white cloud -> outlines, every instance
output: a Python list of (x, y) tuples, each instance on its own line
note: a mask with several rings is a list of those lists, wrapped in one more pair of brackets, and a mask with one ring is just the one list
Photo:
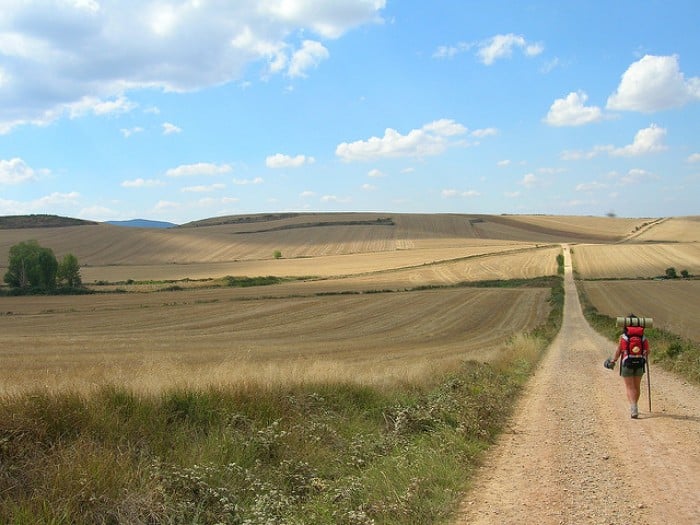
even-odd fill
[(511, 165), (511, 160), (507, 159), (505, 159), (497, 162), (497, 166), (500, 167), (506, 167), (510, 165)]
[(587, 183), (581, 183), (575, 186), (575, 191), (580, 192), (593, 192), (600, 191), (609, 187), (605, 184), (595, 181)]
[(626, 70), (616, 91), (608, 98), (607, 105), (608, 109), (647, 112), (653, 112), (682, 106), (692, 101), (700, 100), (700, 78), (694, 77), (686, 80), (680, 69), (677, 55), (663, 56), (646, 55), (641, 59), (634, 63)]
[(569, 93), (566, 98), (556, 99), (552, 105), (544, 121), (551, 126), (578, 126), (600, 121), (603, 117), (601, 109), (596, 106), (584, 106), (589, 96), (585, 93), (580, 91), (575, 93)]
[(378, 169), (374, 169), (370, 170), (367, 175), (372, 178), (379, 178), (387, 176), (384, 173)]
[(261, 177), (256, 177), (252, 179), (233, 179), (233, 183), (236, 185), (255, 185), (264, 183), (264, 179)]
[(523, 36), (511, 34), (500, 34), (480, 43), (477, 54), (481, 61), (486, 65), (492, 65), (496, 60), (511, 57), (514, 48), (518, 48), (522, 49), (526, 56), (531, 57), (540, 54), (544, 49), (541, 44), (536, 44), (528, 43)]
[(217, 184), (205, 185), (201, 185), (185, 187), (181, 189), (182, 192), (193, 193), (205, 193), (223, 190), (226, 186), (224, 184), (218, 183)]
[(306, 190), (307, 191), (303, 191), (300, 195), (301, 198), (311, 198), (316, 196), (317, 195), (316, 193), (312, 191)]
[(164, 185), (165, 183), (157, 179), (148, 179), (138, 178), (133, 180), (126, 180), (121, 183), (121, 186), (127, 188), (146, 188), (159, 187)]
[(145, 130), (141, 127), (135, 127), (131, 128), (124, 128), (120, 129), (120, 131), (125, 138), (128, 138), (137, 133), (141, 133)]
[(454, 189), (446, 189), (442, 190), (441, 194), (443, 198), (451, 198), (462, 197), (466, 198), (477, 197), (481, 195), (480, 193), (474, 190), (461, 191)]
[(351, 199), (346, 197), (347, 198), (342, 198), (335, 195), (325, 195), (320, 198), (321, 202), (328, 203), (347, 203), (351, 202)]
[(654, 124), (649, 127), (639, 130), (636, 134), (632, 144), (619, 148), (614, 149), (609, 153), (614, 156), (635, 156), (663, 151), (667, 149), (663, 142), (667, 132), (665, 128), (661, 128)]
[(209, 176), (219, 175), (228, 173), (232, 171), (231, 165), (225, 164), (219, 165), (211, 163), (196, 163), (194, 164), (181, 165), (175, 168), (170, 169), (166, 171), (166, 175), (170, 177)]
[(531, 188), (536, 187), (541, 185), (541, 180), (532, 173), (527, 173), (529, 174), (524, 175), (523, 179), (519, 183), (527, 188)]
[(177, 134), (182, 132), (181, 128), (173, 124), (168, 122), (164, 122), (162, 125), (163, 135)]
[(365, 141), (360, 140), (352, 143), (340, 143), (336, 149), (336, 155), (346, 161), (373, 160), (382, 158), (403, 157), (419, 157), (440, 155), (452, 144), (450, 138), (467, 133), (467, 128), (453, 120), (442, 119), (427, 124), (419, 129), (413, 129), (406, 135), (402, 135), (397, 131), (391, 128), (387, 128), (383, 137), (372, 137)]
[(321, 62), (330, 56), (328, 50), (319, 42), (308, 40), (303, 41), (302, 48), (293, 53), (288, 72), (289, 77), (306, 77), (306, 70), (317, 67)]
[(6, 133), (19, 124), (47, 124), (63, 116), (84, 116), (88, 110), (98, 115), (133, 109), (125, 95), (131, 90), (148, 89), (183, 92), (242, 80), (251, 65), (261, 65), (267, 74), (287, 73), (299, 77), (328, 56), (325, 46), (311, 38), (299, 48), (294, 47), (299, 34), (315, 35), (321, 39), (336, 39), (360, 25), (383, 22), (380, 15), (386, 0), (238, 0), (234, 2), (135, 0), (58, 0), (41, 9), (41, 2), (4, 1), (0, 18), (0, 47), (3, 57), (0, 97), (0, 132)]
[(651, 124), (648, 128), (641, 129), (636, 134), (634, 138), (633, 143), (622, 147), (615, 147), (611, 145), (596, 145), (590, 151), (571, 150), (563, 151), (559, 157), (563, 160), (573, 161), (580, 160), (589, 160), (603, 154), (607, 154), (611, 156), (620, 157), (627, 156), (631, 157), (660, 152), (666, 150), (667, 146), (663, 143), (667, 130), (659, 127), (655, 124)]
[(315, 158), (302, 155), (290, 156), (279, 153), (266, 158), (266, 166), (273, 169), (286, 168), (296, 168), (315, 163)]
[(474, 44), (463, 42), (459, 42), (458, 44), (451, 46), (443, 45), (439, 46), (433, 54), (433, 58), (443, 59), (446, 58), (452, 58), (457, 55), (468, 51), (473, 48)]
[(687, 162), (692, 163), (700, 162), (700, 153), (693, 153), (687, 158)]
[(630, 169), (626, 175), (619, 177), (619, 183), (622, 185), (633, 185), (648, 181), (658, 180), (659, 176), (646, 170), (636, 168), (634, 169)]
[(36, 180), (37, 176), (35, 170), (26, 164), (23, 159), (15, 157), (9, 160), (4, 160), (0, 159), (0, 184), (10, 185), (19, 184)]
[(369, 184), (366, 183), (362, 185), (361, 188), (364, 191), (374, 191), (378, 188), (376, 186)]
[(482, 129), (478, 129), (471, 132), (470, 135), (474, 137), (481, 138), (498, 135), (498, 128), (484, 128)]

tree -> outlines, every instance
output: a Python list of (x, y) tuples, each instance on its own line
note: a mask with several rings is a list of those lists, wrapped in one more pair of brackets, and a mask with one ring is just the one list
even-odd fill
[(675, 268), (673, 267), (668, 267), (665, 272), (666, 278), (671, 279), (676, 279), (678, 276)]
[(681, 277), (686, 278), (686, 279), (690, 277), (689, 271), (686, 269), (685, 269), (680, 272), (681, 273)]
[(12, 287), (25, 289), (32, 288), (44, 290), (53, 290), (56, 285), (56, 278), (58, 263), (53, 251), (49, 248), (41, 247), (37, 241), (31, 240), (12, 246), (9, 252), (8, 270), (4, 277), (4, 281)]
[(57, 279), (59, 283), (65, 283), (67, 287), (72, 288), (80, 287), (82, 283), (80, 272), (80, 266), (77, 257), (70, 253), (65, 255), (58, 266)]

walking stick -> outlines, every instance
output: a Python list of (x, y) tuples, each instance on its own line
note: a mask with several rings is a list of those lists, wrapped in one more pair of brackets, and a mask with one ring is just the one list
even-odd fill
[(650, 374), (649, 359), (647, 358), (646, 362), (647, 380), (648, 392), (648, 396), (649, 412), (653, 411), (652, 410), (651, 390), (650, 381)]

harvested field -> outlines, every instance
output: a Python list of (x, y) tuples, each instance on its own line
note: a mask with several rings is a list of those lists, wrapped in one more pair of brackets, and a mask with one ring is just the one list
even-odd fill
[(603, 314), (613, 317), (621, 316), (633, 312), (640, 316), (653, 317), (656, 326), (692, 340), (700, 341), (700, 336), (696, 328), (700, 313), (700, 281), (672, 280), (662, 281), (592, 281), (578, 283), (583, 288), (592, 304)]
[(579, 277), (585, 279), (620, 278), (650, 278), (664, 275), (667, 268), (674, 267), (679, 272), (685, 269), (695, 275), (700, 274), (700, 243), (655, 243), (633, 244), (600, 245), (578, 245), (573, 250), (573, 259), (574, 269)]
[(488, 360), (493, 357), (513, 334), (526, 331), (543, 322), (548, 314), (548, 289), (510, 289), (504, 290), (459, 288), (411, 292), (237, 300), (230, 290), (215, 290), (44, 298), (2, 298), (0, 309), (15, 308), (11, 315), (3, 315), (3, 343), (0, 353), (4, 365), (0, 371), (0, 383), (4, 392), (41, 388), (85, 388), (111, 382), (148, 392), (175, 385), (202, 386), (232, 382), (286, 382), (329, 379), (374, 383), (404, 381), (466, 359)]
[(289, 214), (283, 218), (195, 227), (185, 227), (169, 229), (143, 229), (114, 226), (107, 224), (29, 229), (0, 230), (0, 265), (6, 264), (10, 246), (33, 238), (59, 255), (74, 253), (83, 266), (139, 265), (163, 265), (203, 263), (228, 263), (245, 260), (270, 260), (278, 249), (285, 259), (410, 250), (423, 248), (473, 246), (477, 243), (514, 243), (607, 242), (622, 239), (641, 220), (602, 218), (557, 218), (553, 217), (413, 214)]
[(646, 242), (700, 242), (700, 216), (670, 218), (659, 221), (649, 228), (642, 230), (635, 240)]

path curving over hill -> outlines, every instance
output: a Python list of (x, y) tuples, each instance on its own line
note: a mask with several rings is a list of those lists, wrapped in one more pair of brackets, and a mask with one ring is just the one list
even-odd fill
[(638, 421), (630, 419), (622, 381), (617, 372), (604, 369), (601, 362), (615, 349), (613, 345), (590, 328), (582, 314), (571, 271), (569, 249), (565, 246), (566, 268), (565, 282), (566, 298), (562, 329), (528, 385), (516, 408), (511, 425), (490, 452), (461, 508), (457, 524), (641, 524), (697, 525), (700, 521), (700, 439), (700, 390), (652, 366), (652, 413), (648, 411), (645, 376)]

